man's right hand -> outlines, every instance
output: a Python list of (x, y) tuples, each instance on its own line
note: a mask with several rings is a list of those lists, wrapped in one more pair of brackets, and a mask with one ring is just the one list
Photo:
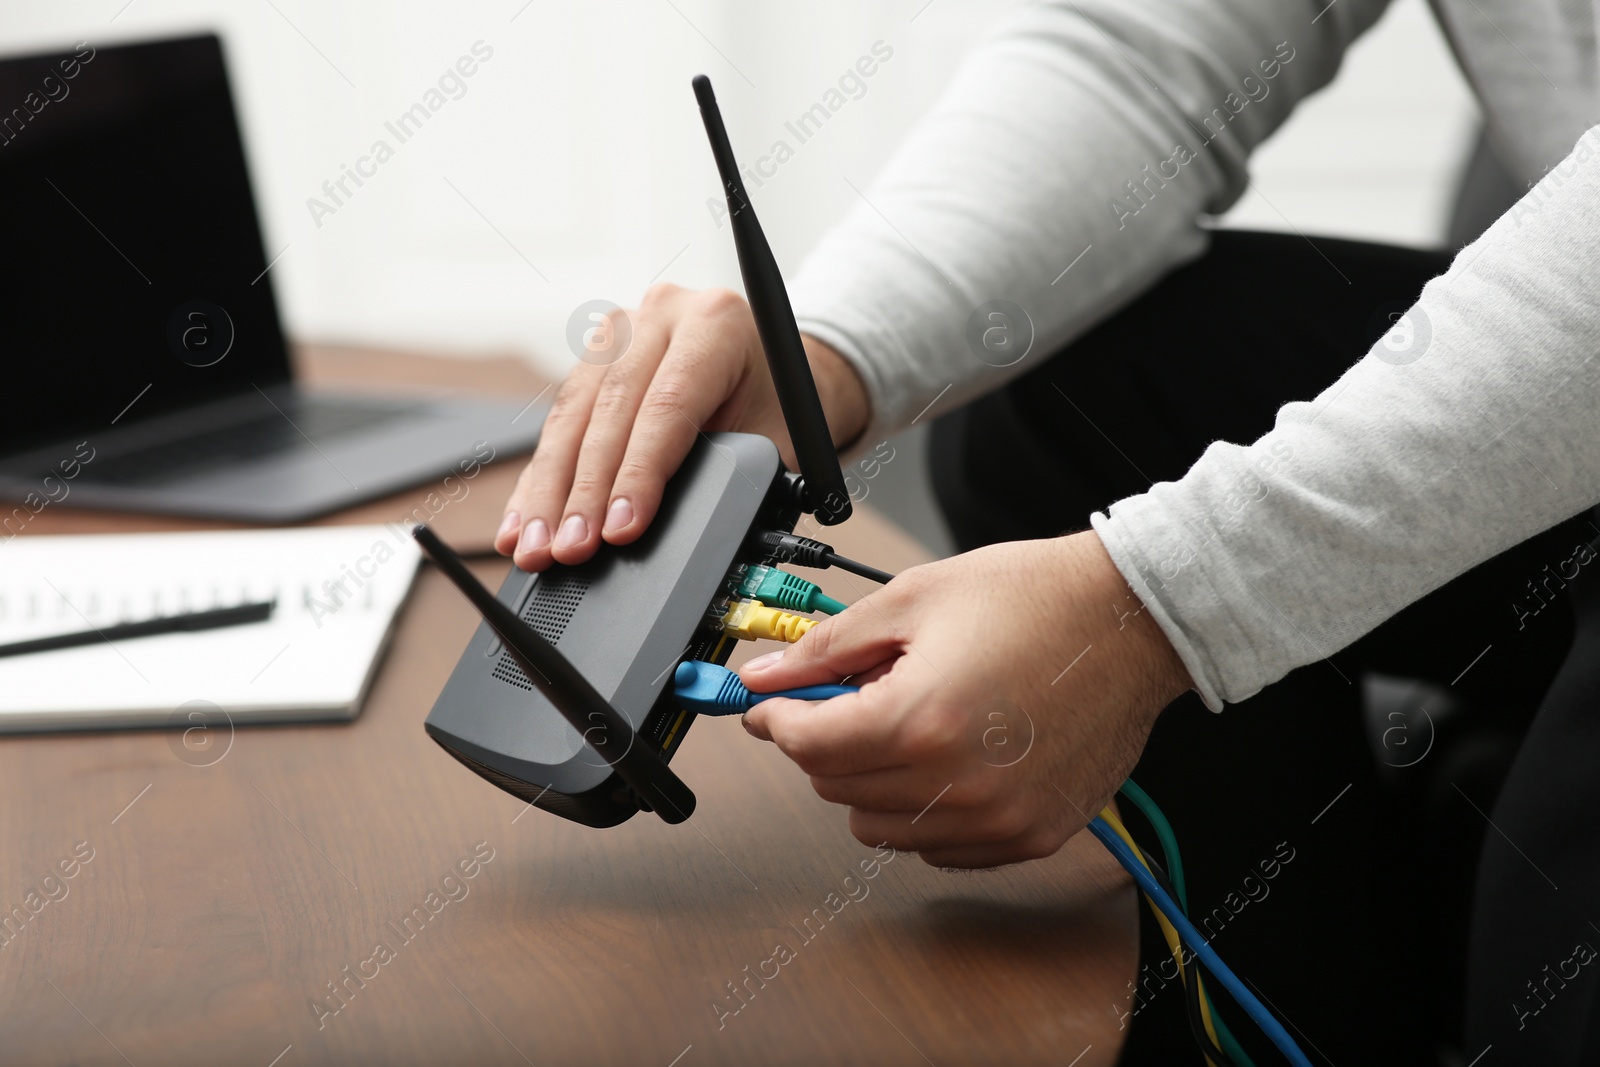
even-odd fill
[[(574, 565), (591, 557), (602, 542), (625, 545), (640, 537), (658, 510), (665, 484), (703, 431), (735, 430), (765, 435), (777, 443), (785, 463), (794, 470), (794, 455), (749, 306), (742, 297), (728, 290), (691, 291), (660, 284), (648, 290), (639, 310), (629, 313), (631, 344), (618, 360), (602, 367), (581, 362), (560, 386), (534, 454), (508, 500), (494, 546), (526, 571), (541, 571), (554, 562)], [(803, 339), (836, 446), (854, 441), (870, 419), (870, 404), (862, 381), (839, 353), (812, 337)]]

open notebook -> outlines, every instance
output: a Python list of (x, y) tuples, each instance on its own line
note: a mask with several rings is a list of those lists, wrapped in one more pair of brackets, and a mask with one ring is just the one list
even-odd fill
[(216, 706), (234, 722), (345, 719), (356, 716), (421, 558), (403, 526), (339, 526), (271, 531), (20, 537), (0, 543), (0, 644), (183, 612), (276, 598), (277, 607), (267, 621), (202, 632), (166, 634), (0, 659), (0, 732), (181, 724), (188, 709)]

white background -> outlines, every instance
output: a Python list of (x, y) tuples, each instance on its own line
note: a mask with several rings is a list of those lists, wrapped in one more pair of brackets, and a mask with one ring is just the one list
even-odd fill
[[(20, 52), (86, 40), (99, 45), (209, 27), (220, 31), (227, 46), (270, 257), (287, 248), (271, 271), (292, 335), (304, 339), (401, 346), (462, 355), (514, 351), (559, 375), (572, 363), (562, 332), (574, 306), (598, 297), (629, 306), (655, 277), (691, 286), (739, 284), (727, 229), (717, 229), (705, 204), (720, 194), (688, 82), (699, 71), (712, 76), (739, 155), (748, 164), (878, 39), (895, 49), (892, 61), (754, 197), (782, 268), (791, 272), (825, 229), (854, 203), (847, 180), (865, 188), (906, 127), (927, 107), (975, 34), (1012, 4), (956, 0), (810, 0), (803, 4), (726, 0), (467, 0), (446, 5), (409, 0), (359, 5), (351, 0), (105, 0), (62, 4), (0, 0), (0, 26), (7, 51)], [(1334, 86), (1310, 102), (1255, 158), (1256, 188), (1227, 218), (1240, 225), (1428, 245), (1439, 242), (1476, 111), (1422, 0), (1401, 0), (1357, 47)], [(459, 99), (450, 102), (334, 215), (315, 225), (305, 202), (381, 137), (396, 144), (384, 129), (480, 39), (494, 49)]]

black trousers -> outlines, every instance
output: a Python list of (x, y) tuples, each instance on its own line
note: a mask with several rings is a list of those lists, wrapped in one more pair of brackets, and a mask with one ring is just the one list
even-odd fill
[[(1164, 712), (1133, 777), (1163, 805), (1183, 844), (1192, 913), (1224, 959), (1272, 1004), (1315, 1062), (1467, 1063), (1491, 1042), (1493, 1063), (1600, 1063), (1594, 1041), (1600, 961), (1577, 962), (1599, 945), (1600, 877), (1600, 734), (1593, 711), (1600, 694), (1600, 607), (1575, 628), (1570, 575), (1577, 545), (1600, 538), (1585, 513), (1498, 556), (1418, 602), (1330, 660), (1301, 668), (1252, 699), (1214, 716), (1190, 693)], [(1282, 403), (1313, 397), (1358, 359), (1449, 260), (1442, 254), (1280, 235), (1218, 232), (1209, 252), (1010, 385), (936, 424), (930, 456), (938, 498), (962, 548), (1083, 529), (1091, 512), (1185, 471), (1213, 439), (1248, 442), (1268, 431)], [(1186, 1031), (1182, 990), (1160, 977), (1165, 945), (1145, 915), (1137, 992), (1107, 1011), (1131, 1011), (1124, 1064), (1198, 1062)], [(1219, 992), (1219, 1007), (1260, 1063), (1277, 1059)], [(1130, 809), (1129, 826), (1155, 840)]]

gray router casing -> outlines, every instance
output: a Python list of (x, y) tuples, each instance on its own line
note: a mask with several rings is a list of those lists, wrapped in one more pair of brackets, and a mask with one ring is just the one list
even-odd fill
[[(694, 719), (670, 698), (672, 669), (683, 658), (726, 660), (709, 610), (718, 599), (753, 527), (791, 531), (799, 513), (789, 503), (788, 483), (775, 445), (765, 437), (736, 433), (703, 434), (668, 485), (660, 511), (645, 535), (628, 546), (605, 546), (588, 562), (532, 574), (513, 568), (498, 591), (498, 599), (562, 653), (634, 728), (632, 743), (656, 745), (663, 759), (669, 759)], [(452, 755), (494, 785), (553, 813), (597, 828), (621, 823), (642, 807), (640, 801), (566, 719), (531, 683), (487, 623), (481, 623), (425, 721), (426, 732)]]

